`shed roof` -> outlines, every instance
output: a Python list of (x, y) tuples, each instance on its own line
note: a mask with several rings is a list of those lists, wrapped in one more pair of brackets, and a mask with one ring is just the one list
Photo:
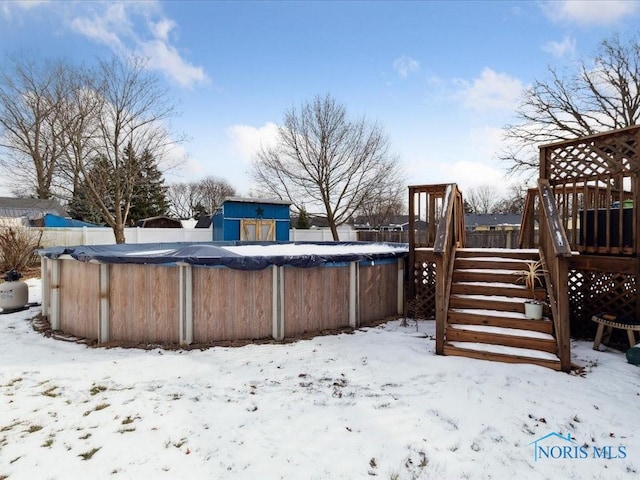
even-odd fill
[(229, 201), (227, 202), (248, 203), (275, 204), (276, 205), (287, 205), (287, 206), (292, 204), (292, 202), (284, 200), (278, 199), (248, 198), (250, 197), (226, 197), (223, 203)]

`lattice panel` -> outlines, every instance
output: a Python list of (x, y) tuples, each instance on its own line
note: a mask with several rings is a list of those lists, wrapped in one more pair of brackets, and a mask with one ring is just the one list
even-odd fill
[(636, 138), (636, 130), (629, 132), (617, 132), (580, 143), (573, 143), (548, 149), (546, 153), (547, 161), (548, 177), (551, 183), (567, 182), (573, 180), (583, 178), (592, 178), (598, 176), (610, 174), (616, 175), (623, 174), (627, 176), (635, 174), (640, 166)]
[(420, 263), (415, 263), (414, 268), (415, 290), (416, 293), (415, 298), (409, 300), (407, 304), (407, 316), (413, 318), (420, 318), (431, 319), (435, 318), (436, 304), (436, 266), (434, 262), (424, 262)]
[(570, 272), (568, 285), (571, 321), (571, 335), (578, 337), (593, 337), (595, 326), (590, 320), (593, 315), (603, 312), (615, 314), (619, 317), (627, 317), (636, 318), (636, 299), (638, 294), (637, 281), (635, 275), (626, 275), (610, 272), (578, 271), (574, 270)]

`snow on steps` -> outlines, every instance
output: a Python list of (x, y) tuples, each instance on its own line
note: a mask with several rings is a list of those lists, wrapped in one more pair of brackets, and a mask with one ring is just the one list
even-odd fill
[(447, 320), (444, 349), (444, 354), (513, 363), (531, 363), (559, 370), (560, 362), (556, 354), (557, 346), (553, 331), (553, 323), (547, 318), (540, 320), (531, 320), (524, 317), (524, 302), (531, 294), (520, 282), (528, 262), (540, 259), (537, 251), (488, 249), (476, 250), (463, 249), (456, 252)]
[(478, 343), (523, 348), (556, 354), (557, 346), (555, 339), (551, 334), (528, 330), (493, 326), (453, 324), (447, 327), (446, 337), (448, 342), (463, 342)]
[(559, 358), (554, 354), (537, 350), (479, 343), (461, 342), (449, 342), (444, 344), (444, 355), (450, 355), (461, 356), (471, 358), (509, 363), (520, 363), (533, 364), (557, 370), (561, 370)]

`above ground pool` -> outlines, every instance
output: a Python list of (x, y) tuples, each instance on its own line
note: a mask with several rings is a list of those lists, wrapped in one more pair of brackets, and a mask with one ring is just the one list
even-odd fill
[(48, 316), (52, 329), (71, 335), (96, 340), (100, 344), (214, 344), (219, 342), (273, 338), (277, 340), (346, 327), (355, 328), (403, 314), (404, 261), (409, 248), (404, 244), (366, 243), (285, 243), (257, 244), (217, 243), (168, 243), (62, 247), (49, 248), (38, 252), (42, 259), (43, 315)]

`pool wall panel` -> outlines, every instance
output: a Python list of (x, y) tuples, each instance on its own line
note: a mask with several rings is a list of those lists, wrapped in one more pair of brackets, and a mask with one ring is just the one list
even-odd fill
[(228, 340), (253, 339), (269, 337), (272, 333), (272, 270), (269, 268), (257, 271), (246, 271), (218, 268), (194, 267), (193, 272), (193, 322), (194, 342), (204, 343)]
[(340, 266), (331, 266), (307, 268), (284, 267), (284, 337), (294, 336), (306, 333), (349, 326), (349, 268), (348, 263)]
[(109, 320), (110, 340), (152, 343), (179, 342), (179, 274), (177, 266), (165, 266), (122, 264), (111, 264), (109, 272)]
[(371, 265), (361, 264), (359, 268), (359, 283), (360, 287), (359, 298), (359, 309), (360, 325), (368, 325), (375, 321), (398, 315), (398, 265), (396, 261), (391, 263), (384, 263), (372, 266)]
[(71, 332), (77, 336), (92, 339), (98, 339), (99, 325), (98, 311), (99, 305), (99, 265), (79, 262), (72, 260), (58, 260), (60, 269), (60, 320), (59, 329), (65, 332)]

